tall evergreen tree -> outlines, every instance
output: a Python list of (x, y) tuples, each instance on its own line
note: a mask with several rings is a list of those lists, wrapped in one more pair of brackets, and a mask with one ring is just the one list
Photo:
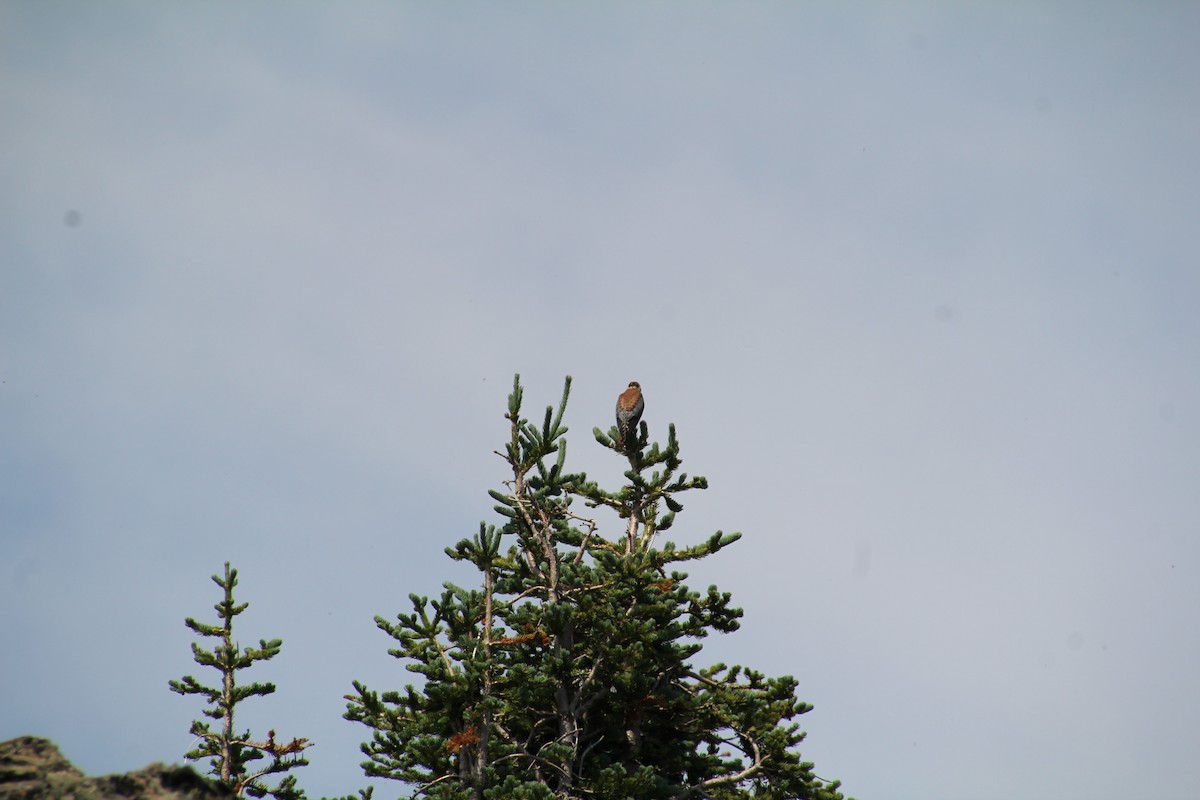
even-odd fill
[[(221, 724), (219, 730), (212, 730), (209, 724), (199, 720), (193, 721), (189, 732), (198, 738), (198, 744), (184, 756), (190, 760), (212, 759), (211, 774), (237, 795), (248, 794), (257, 799), (269, 794), (279, 800), (302, 800), (304, 793), (296, 785), (295, 776), (287, 775), (273, 788), (264, 781), (267, 776), (281, 774), (309, 763), (301, 754), (312, 743), (300, 737), (289, 742), (277, 741), (273, 729), (265, 740), (255, 741), (248, 730), (239, 735), (234, 728), (235, 711), (240, 703), (249, 698), (273, 693), (276, 688), (272, 683), (251, 683), (238, 686), (236, 674), (257, 662), (269, 660), (280, 653), (282, 640), (260, 640), (259, 646), (240, 648), (233, 635), (233, 619), (247, 609), (248, 603), (237, 604), (233, 595), (237, 582), (237, 571), (226, 562), (223, 576), (213, 575), (212, 579), (223, 591), (223, 599), (214, 606), (221, 621), (219, 625), (206, 624), (189, 617), (184, 623), (200, 636), (215, 638), (218, 642), (210, 651), (192, 643), (193, 657), (198, 664), (216, 669), (220, 674), (220, 686), (205, 686), (191, 676), (169, 681), (169, 689), (182, 695), (199, 694), (207, 699), (209, 707), (201, 712)], [(253, 764), (268, 755), (272, 758), (265, 766)]]
[[(680, 472), (679, 444), (671, 424), (665, 446), (649, 442), (647, 422), (641, 422), (634, 440), (618, 442), (618, 430), (594, 431), (595, 440), (629, 462), (625, 486), (610, 492), (566, 468), (567, 444), (563, 419), (572, 380), (568, 376), (558, 408), (548, 407), (540, 426), (521, 417), (523, 390), (517, 375), (508, 403), (509, 439), (502, 453), (511, 473), (502, 490), (491, 491), (502, 525), (481, 524), (477, 533), (445, 551), (453, 559), (472, 563), (480, 573), (480, 587), (471, 590), (447, 583), (438, 599), (409, 595), (413, 611), (375, 622), (399, 644), (389, 652), (422, 678), (402, 691), (375, 692), (357, 681), (345, 716), (373, 729), (364, 747), (366, 774), (415, 784), (415, 795), (443, 800), (694, 798), (801, 798), (840, 800), (839, 783), (820, 780), (795, 749), (804, 737), (795, 719), (812, 708), (796, 698), (793, 677), (772, 678), (742, 666), (692, 665), (709, 631), (733, 632), (741, 615), (727, 592), (690, 590), (676, 564), (713, 555), (741, 537), (719, 531), (695, 546), (655, 545), (655, 537), (672, 527), (683, 492), (707, 488), (707, 480)], [(610, 508), (622, 519), (621, 530), (607, 537), (593, 512), (578, 513), (576, 501), (589, 509)]]

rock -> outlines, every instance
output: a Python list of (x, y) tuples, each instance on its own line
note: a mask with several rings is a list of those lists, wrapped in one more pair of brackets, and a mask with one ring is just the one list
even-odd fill
[(0, 800), (225, 800), (234, 796), (214, 782), (203, 777), (187, 766), (154, 764), (134, 772), (96, 777), (88, 777), (66, 760), (51, 741), (36, 737), (22, 737), (0, 743)]
[(34, 737), (21, 737), (0, 744), (0, 797), (4, 800), (30, 800), (62, 796), (60, 789), (77, 784), (87, 778), (64, 758), (53, 743), (48, 740)]

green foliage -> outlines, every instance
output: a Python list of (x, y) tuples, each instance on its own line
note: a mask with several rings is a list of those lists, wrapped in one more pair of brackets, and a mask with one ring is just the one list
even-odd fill
[[(261, 640), (258, 647), (239, 648), (233, 637), (233, 619), (247, 609), (249, 603), (237, 604), (232, 591), (237, 584), (237, 571), (226, 561), (224, 576), (213, 575), (212, 580), (223, 589), (224, 597), (214, 607), (223, 623), (212, 626), (187, 617), (185, 624), (202, 637), (216, 638), (218, 642), (210, 651), (192, 643), (193, 659), (200, 665), (216, 669), (220, 674), (220, 685), (216, 687), (205, 686), (191, 676), (169, 682), (170, 690), (184, 695), (195, 694), (202, 695), (210, 706), (202, 711), (203, 715), (219, 722), (220, 730), (212, 730), (210, 724), (196, 719), (189, 732), (199, 739), (197, 746), (184, 755), (189, 760), (213, 759), (211, 773), (236, 794), (260, 798), (268, 794), (280, 800), (301, 800), (305, 795), (296, 785), (295, 776), (285, 775), (273, 789), (263, 779), (308, 764), (301, 754), (311, 743), (306, 739), (294, 739), (290, 742), (276, 741), (273, 729), (264, 741), (252, 740), (249, 729), (240, 735), (234, 733), (234, 715), (238, 704), (251, 697), (267, 695), (276, 691), (273, 684), (256, 682), (241, 686), (237, 685), (236, 674), (257, 662), (271, 659), (280, 652), (282, 640)], [(252, 764), (270, 755), (270, 762), (264, 766)]]
[[(674, 426), (669, 426), (666, 446), (648, 442), (648, 424), (642, 421), (635, 441), (619, 448), (615, 432), (593, 431), (597, 442), (630, 462), (625, 485), (612, 492), (567, 469), (564, 413), (572, 382), (568, 376), (558, 408), (548, 407), (540, 426), (521, 417), (523, 390), (517, 376), (507, 407), (511, 434), (502, 454), (511, 473), (502, 490), (490, 491), (501, 526), (481, 524), (478, 532), (445, 551), (451, 559), (470, 563), (480, 572), (480, 588), (468, 590), (447, 582), (438, 598), (410, 595), (411, 611), (375, 623), (397, 643), (389, 652), (419, 678), (402, 691), (377, 692), (356, 681), (345, 716), (370, 728), (365, 773), (414, 784), (416, 796), (445, 800), (583, 798), (607, 800), (638, 798), (806, 798), (840, 800), (839, 783), (819, 780), (795, 748), (805, 737), (795, 720), (811, 708), (796, 698), (793, 677), (770, 678), (742, 666), (692, 666), (707, 633), (736, 631), (740, 614), (727, 592), (690, 590), (676, 564), (715, 554), (741, 537), (719, 531), (689, 548), (653, 542), (683, 508), (678, 495), (707, 487), (706, 479), (682, 473)], [(605, 537), (596, 519), (576, 513), (577, 500), (588, 508), (611, 508), (623, 522), (617, 536)]]

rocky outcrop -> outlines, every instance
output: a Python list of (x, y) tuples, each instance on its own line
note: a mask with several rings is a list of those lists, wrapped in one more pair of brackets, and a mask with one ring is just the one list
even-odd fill
[(203, 777), (187, 766), (154, 764), (134, 772), (96, 777), (88, 777), (70, 763), (50, 740), (34, 737), (22, 737), (0, 743), (0, 800), (227, 800), (233, 796), (215, 783)]

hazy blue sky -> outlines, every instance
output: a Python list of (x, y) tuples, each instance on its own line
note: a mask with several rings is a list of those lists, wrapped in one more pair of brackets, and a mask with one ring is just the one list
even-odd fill
[(407, 610), (407, 595), (472, 577), (442, 551), (493, 517), (487, 490), (502, 481), (505, 396), (519, 371), (535, 416), (573, 374), (571, 456), (576, 467), (615, 487), (622, 465), (590, 438), (629, 379), (643, 383), (652, 434), (676, 422), (688, 472), (707, 475), (713, 488), (690, 499), (671, 536), (692, 543), (718, 529), (744, 531), (743, 541), (693, 571), (695, 585), (720, 584), (747, 610), (742, 631), (711, 640), (702, 655), (796, 676), (808, 702), (806, 756), (860, 799), (1194, 798), (1200, 772), (1200, 5), (1187, 3), (619, 3), (397, 4), (25, 2), (0, 2), (0, 646), (0, 737), (46, 735), (92, 774), (181, 759), (201, 703), (168, 692), (167, 680), (195, 673), (184, 616), (213, 620), (214, 574), (228, 558), (242, 571), (241, 639), (284, 638), (283, 654), (253, 677), (278, 682), (278, 694), (247, 706), (242, 724), (317, 741), (300, 779), (313, 797), (362, 787), (358, 746), (369, 731), (340, 719), (352, 679), (386, 690), (408, 682), (372, 618)]

